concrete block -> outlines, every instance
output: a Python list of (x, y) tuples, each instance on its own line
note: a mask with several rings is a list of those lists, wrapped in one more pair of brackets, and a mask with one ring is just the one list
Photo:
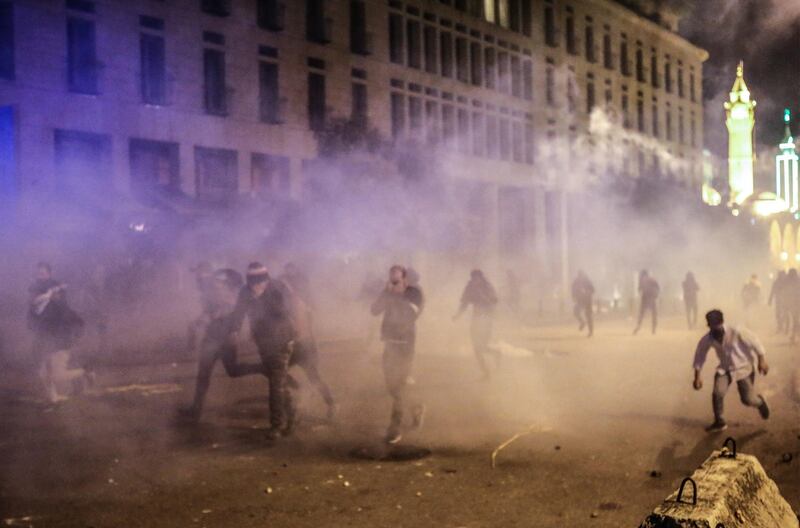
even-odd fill
[(734, 458), (722, 455), (724, 451), (714, 451), (708, 459), (693, 473), (692, 478), (697, 487), (696, 504), (692, 504), (693, 500), (691, 483), (687, 483), (679, 503), (677, 490), (671, 495), (641, 524), (640, 528), (726, 528), (753, 528), (757, 527), (784, 528), (799, 528), (798, 518), (780, 492), (776, 484), (769, 478), (756, 457), (740, 453)]

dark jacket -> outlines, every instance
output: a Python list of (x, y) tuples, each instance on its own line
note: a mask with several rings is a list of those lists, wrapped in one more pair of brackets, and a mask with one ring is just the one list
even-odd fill
[(579, 276), (572, 282), (572, 295), (573, 301), (577, 304), (585, 305), (586, 304), (591, 304), (595, 289), (591, 281), (585, 276)]
[[(28, 312), (28, 326), (39, 336), (59, 342), (59, 347), (68, 348), (82, 333), (85, 321), (69, 306), (63, 284), (53, 279), (43, 281), (39, 280), (35, 281), (29, 289), (31, 299)], [(51, 291), (49, 299), (40, 300), (39, 296), (46, 294)]]
[(491, 316), (498, 301), (498, 299), (494, 288), (488, 280), (479, 278), (477, 279), (470, 279), (461, 295), (460, 312), (463, 312), (470, 304), (473, 305), (473, 315), (478, 317), (483, 316)]
[(641, 302), (646, 304), (655, 302), (660, 292), (660, 287), (657, 281), (651, 277), (644, 277), (639, 284), (639, 290), (641, 297)]
[(285, 284), (276, 280), (271, 280), (266, 290), (260, 297), (254, 297), (252, 291), (247, 287), (243, 287), (239, 294), (236, 304), (231, 315), (230, 323), (231, 331), (238, 331), (241, 327), (245, 317), (249, 317), (252, 336), (257, 345), (261, 348), (266, 348), (285, 345), (296, 338), (296, 330), (292, 316), (291, 303), (291, 294)]
[(384, 314), (381, 329), (381, 338), (385, 341), (414, 342), (416, 333), (416, 321), (422, 311), (424, 303), (423, 295), (420, 289), (409, 285), (403, 293), (396, 293), (383, 290), (371, 307), (371, 314), (376, 315)]

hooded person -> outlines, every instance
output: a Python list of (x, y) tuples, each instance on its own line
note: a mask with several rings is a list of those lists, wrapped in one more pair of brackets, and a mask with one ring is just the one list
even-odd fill
[(212, 273), (210, 283), (205, 286), (205, 313), (208, 319), (204, 327), (205, 331), (198, 348), (198, 367), (194, 398), (191, 406), (180, 411), (181, 416), (197, 421), (201, 416), (212, 373), (217, 361), (221, 361), (228, 376), (235, 378), (249, 375), (264, 374), (262, 363), (242, 364), (237, 361), (237, 341), (231, 338), (234, 323), (233, 314), (238, 294), (243, 286), (242, 275), (234, 269), (225, 268)]
[(472, 316), (470, 324), (470, 334), (474, 352), (484, 379), (490, 378), (490, 372), (484, 358), (487, 355), (492, 355), (498, 365), (501, 357), (499, 350), (494, 349), (489, 346), (492, 336), (494, 314), (498, 299), (495, 289), (485, 276), (481, 270), (477, 269), (471, 272), (470, 279), (464, 289), (461, 297), (459, 309), (452, 319), (457, 320), (472, 305)]
[(296, 338), (298, 334), (292, 311), (291, 291), (281, 282), (271, 278), (266, 267), (259, 262), (252, 262), (248, 265), (245, 284), (240, 291), (231, 318), (231, 339), (235, 339), (240, 330), (245, 318), (249, 318), (252, 337), (258, 349), (264, 371), (269, 383), (269, 397), (270, 427), (267, 433), (267, 440), (272, 441), (293, 431), (295, 412), (291, 393), (288, 389), (288, 368)]

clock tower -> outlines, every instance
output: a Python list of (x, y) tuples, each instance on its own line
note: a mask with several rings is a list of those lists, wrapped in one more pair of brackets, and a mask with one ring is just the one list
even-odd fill
[(737, 76), (729, 96), (729, 100), (723, 104), (726, 111), (726, 124), (729, 135), (729, 153), (728, 162), (730, 197), (732, 203), (740, 204), (754, 192), (754, 168), (755, 160), (753, 135), (755, 120), (754, 111), (756, 103), (751, 96), (743, 77), (743, 64), (741, 61), (737, 68)]

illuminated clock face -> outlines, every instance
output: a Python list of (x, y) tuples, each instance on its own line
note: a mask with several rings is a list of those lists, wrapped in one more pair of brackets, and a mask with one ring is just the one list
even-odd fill
[(746, 107), (742, 105), (737, 105), (732, 108), (731, 112), (731, 116), (735, 119), (744, 119), (748, 117), (748, 111)]

